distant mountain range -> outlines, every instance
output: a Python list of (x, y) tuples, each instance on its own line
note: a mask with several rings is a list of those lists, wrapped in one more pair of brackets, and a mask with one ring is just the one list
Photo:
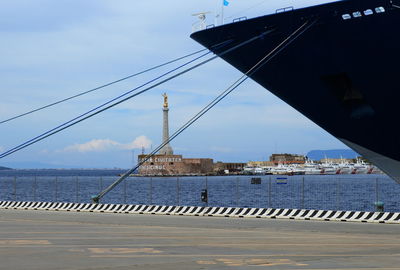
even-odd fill
[(10, 170), (11, 168), (4, 167), (0, 166), (0, 170)]
[(31, 162), (27, 161), (29, 162), (6, 162), (2, 164), (2, 165), (10, 167), (16, 169), (53, 169), (66, 168), (70, 169), (75, 168), (77, 167), (65, 165), (43, 163), (37, 162)]
[(350, 149), (332, 149), (330, 150), (313, 150), (307, 153), (307, 157), (312, 160), (316, 160), (317, 161), (326, 158), (338, 159), (342, 158), (347, 159), (352, 159), (356, 158), (361, 155)]
[[(5, 166), (15, 169), (120, 169), (111, 167), (109, 168), (105, 168), (100, 166), (96, 167), (97, 166), (91, 167), (83, 167), (75, 166), (60, 164), (52, 164), (48, 163), (34, 162), (25, 161), (23, 162), (6, 162), (2, 163), (3, 167), (3, 168), (7, 168)], [(0, 165), (0, 169), (1, 171), (1, 167)]]

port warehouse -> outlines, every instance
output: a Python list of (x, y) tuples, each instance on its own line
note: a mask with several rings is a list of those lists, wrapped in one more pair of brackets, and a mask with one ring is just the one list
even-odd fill
[[(330, 166), (346, 167), (346, 171), (342, 170), (342, 173), (356, 173), (355, 169), (350, 167), (354, 167), (355, 163), (361, 161), (358, 159), (331, 159), (325, 158), (316, 163), (308, 161), (306, 156), (294, 154), (286, 154), (272, 154), (268, 161), (250, 161), (246, 163), (234, 162), (224, 162), (218, 161), (214, 163), (213, 159), (209, 158), (185, 158), (181, 155), (154, 155), (142, 164), (139, 168), (138, 175), (211, 175), (234, 174), (253, 174), (261, 173), (284, 174), (286, 168), (289, 174), (293, 168), (302, 168), (306, 166), (313, 166), (319, 169), (319, 165)], [(145, 153), (138, 156), (139, 163), (147, 158)], [(278, 167), (282, 167), (280, 173), (273, 169)], [(363, 160), (361, 164), (365, 166), (369, 166)], [(335, 170), (334, 173), (340, 173), (340, 170)], [(366, 170), (360, 173), (369, 173)], [(375, 172), (379, 172), (375, 167)], [(321, 170), (321, 174), (326, 173)]]

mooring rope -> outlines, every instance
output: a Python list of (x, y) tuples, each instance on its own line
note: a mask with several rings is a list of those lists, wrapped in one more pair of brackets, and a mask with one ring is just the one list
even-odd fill
[[(220, 102), (233, 91), (246, 81), (250, 76), (256, 72), (284, 49), (295, 40), (311, 27), (317, 21), (311, 22), (311, 24), (307, 21), (297, 29), (286, 38), (278, 45), (274, 49), (270, 51), (260, 60), (238, 79), (226, 89), (220, 93), (217, 97), (208, 104), (194, 116), (190, 119), (165, 141), (163, 142), (150, 153), (144, 159), (140, 160), (136, 166), (129, 170), (118, 179), (114, 182), (108, 187), (102, 191), (96, 196), (92, 197), (92, 201), (95, 203), (99, 203), (100, 199), (113, 189), (120, 183), (128, 177), (142, 165), (152, 157), (166, 145), (178, 136), (185, 130), (193, 124), (205, 114)], [(265, 36), (265, 33), (257, 37)], [(222, 52), (220, 56), (223, 54)]]
[[(115, 106), (132, 98), (169, 81), (186, 73), (211, 61), (219, 57), (215, 56), (208, 59), (187, 69), (169, 77), (147, 88), (129, 96), (127, 95), (149, 84), (154, 82), (159, 79), (174, 72), (181, 68), (190, 64), (211, 53), (209, 50), (208, 52), (176, 68), (167, 72), (156, 78), (117, 97), (77, 117), (62, 124), (23, 143), (0, 154), (0, 159), (12, 154), (25, 148), (44, 139), (70, 127), (94, 116)], [(272, 29), (257, 36), (243, 42), (231, 48), (226, 50), (219, 54), (220, 56), (230, 52), (261, 37), (265, 36), (266, 33), (272, 32)], [(211, 47), (217, 50), (223, 47), (232, 42), (232, 40), (227, 40)], [(115, 101), (125, 96), (128, 96), (121, 100)]]
[(45, 109), (59, 104), (70, 100), (87, 94), (107, 87), (115, 84), (129, 79), (143, 74), (157, 69), (176, 62), (192, 56), (198, 54), (207, 50), (208, 49), (203, 49), (177, 58), (155, 66), (136, 73), (119, 79), (102, 85), (86, 91), (77, 94), (57, 101), (29, 111), (12, 117), (4, 120), (0, 121), (0, 124), (2, 124), (22, 117), (31, 114)]
[[(0, 159), (5, 157), (22, 149), (46, 138), (59, 132), (76, 124), (92, 117), (119, 104), (132, 98), (149, 90), (183, 74), (197, 67), (197, 65), (184, 71), (172, 76), (141, 91), (129, 96), (128, 95), (138, 90), (143, 87), (152, 83), (192, 63), (211, 53), (207, 52), (198, 57), (183, 64), (135, 88), (128, 91), (123, 94), (84, 113), (70, 120), (35, 137), (19, 145), (0, 154)], [(213, 59), (200, 63), (200, 65), (205, 64)], [(116, 100), (123, 98), (122, 100), (118, 101)]]

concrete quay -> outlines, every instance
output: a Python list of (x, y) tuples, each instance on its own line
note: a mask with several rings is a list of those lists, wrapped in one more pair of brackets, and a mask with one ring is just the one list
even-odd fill
[(14, 210), (0, 210), (0, 269), (69, 269), (73, 270), (106, 269), (126, 270), (125, 269), (315, 269), (400, 269), (400, 226), (395, 224), (350, 223), (263, 219), (241, 219), (206, 217), (137, 215), (95, 213), (61, 212)]

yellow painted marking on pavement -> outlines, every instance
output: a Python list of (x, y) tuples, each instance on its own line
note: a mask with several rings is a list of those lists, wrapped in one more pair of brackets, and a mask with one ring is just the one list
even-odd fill
[(72, 248), (67, 250), (70, 252), (78, 252), (82, 253), (86, 252), (86, 249), (76, 248)]
[(221, 258), (223, 259), (216, 259), (216, 261), (221, 262), (226, 265), (229, 266), (275, 266), (281, 265), (302, 266), (307, 266), (307, 264), (300, 264), (288, 259), (227, 259)]
[(400, 244), (400, 243), (384, 244), (376, 244), (350, 243), (308, 243), (304, 244), (294, 243), (227, 243), (215, 244), (209, 243), (211, 244), (199, 244), (199, 246), (208, 246), (219, 247), (238, 246), (245, 247), (252, 246), (284, 246), (303, 246), (307, 247), (307, 246), (311, 247), (318, 246), (338, 246), (342, 247), (351, 246), (349, 247), (356, 246), (376, 247), (383, 246), (399, 246)]
[(218, 264), (214, 261), (196, 261), (197, 264), (204, 265), (213, 265)]
[[(284, 246), (282, 247), (291, 246), (313, 247), (315, 246), (319, 247), (330, 246), (334, 247), (337, 246), (345, 248), (346, 247), (362, 246), (367, 247), (390, 247), (399, 246), (400, 244), (312, 244), (314, 243), (306, 244), (275, 244), (267, 243), (269, 244), (237, 243), (228, 243), (226, 244), (196, 244), (196, 246), (213, 247), (243, 247), (247, 248), (252, 247), (257, 247)], [(155, 247), (162, 247), (169, 246), (178, 247), (193, 246), (193, 243), (176, 243), (142, 244), (87, 244), (83, 243), (81, 244), (76, 244), (56, 245), (53, 246), (57, 247), (72, 247), (76, 246), (89, 247), (93, 246), (119, 247), (146, 247), (150, 246)], [(31, 242), (22, 243), (26, 240), (20, 240), (20, 245), (26, 244), (27, 245), (42, 244), (36, 240), (28, 240)], [(0, 248), (7, 247), (8, 243), (3, 242), (0, 239)], [(60, 240), (65, 240), (63, 239), (72, 240), (67, 238), (59, 239)], [(104, 240), (103, 237), (99, 239)], [(81, 239), (74, 239), (77, 240), (83, 240)], [(90, 240), (95, 239), (91, 238)]]
[[(329, 241), (322, 243), (315, 243), (313, 240), (308, 243), (296, 243), (289, 241), (286, 243), (271, 242), (273, 241), (259, 243), (259, 241), (255, 242), (249, 241), (241, 242), (232, 243), (232, 239), (230, 239), (229, 243), (213, 243), (211, 239), (202, 239), (204, 240), (195, 244), (201, 246), (225, 247), (232, 246), (240, 246), (244, 247), (251, 246), (344, 246), (364, 246), (368, 247), (391, 246), (400, 246), (400, 241), (395, 240), (391, 243), (370, 243), (362, 239), (358, 240), (361, 242), (349, 241), (352, 243), (347, 243), (339, 241), (334, 241), (338, 243), (329, 243)], [(46, 237), (47, 240), (81, 240), (79, 241), (86, 240), (100, 239), (105, 240), (119, 240), (136, 239), (136, 236), (114, 237), (109, 236), (103, 237), (92, 235), (94, 236), (88, 237), (72, 237), (68, 236), (62, 237)], [(41, 240), (44, 238), (28, 237), (21, 237), (15, 238), (6, 238), (0, 239), (0, 245), (4, 244), (3, 241), (36, 241)], [(177, 246), (185, 245), (186, 242), (178, 241), (176, 244), (169, 243), (168, 245), (179, 245)], [(158, 240), (162, 242), (158, 244), (155, 244), (163, 246), (163, 240), (166, 238), (160, 237)], [(148, 246), (148, 244), (134, 244), (132, 245), (139, 246)], [(195, 240), (196, 239), (187, 238), (191, 240)], [(126, 246), (127, 244), (122, 244), (122, 246)], [(263, 239), (259, 239), (260, 241), (264, 241)], [(192, 242), (188, 242), (189, 246)], [(154, 239), (153, 237), (148, 239)], [(180, 240), (182, 239), (175, 239)], [(130, 246), (133, 244), (128, 245)]]
[[(233, 255), (229, 254), (151, 254), (153, 255), (145, 254), (135, 254), (123, 255), (115, 254), (109, 255), (105, 254), (103, 255), (93, 255), (90, 257), (102, 257), (125, 258), (140, 258), (153, 257), (157, 257), (161, 258), (166, 257), (166, 258), (171, 257), (183, 258), (187, 257), (194, 258), (198, 257), (202, 258), (211, 257), (219, 257), (219, 258), (223, 257), (227, 258), (232, 257), (232, 258), (236, 257), (241, 258), (246, 257), (251, 258), (266, 257), (271, 258), (278, 257), (276, 258), (283, 257), (285, 258), (290, 257), (339, 257), (337, 258), (346, 257), (371, 257), (369, 258), (378, 257), (393, 257), (397, 258), (400, 257), (400, 254), (379, 254), (375, 255), (367, 254), (293, 254), (295, 255), (287, 254), (269, 255), (261, 254), (257, 255), (249, 254), (237, 254)], [(398, 267), (394, 269), (399, 269)]]
[(18, 240), (6, 240), (0, 239), (0, 245), (5, 245), (3, 246), (7, 247), (10, 245), (50, 245), (51, 243), (47, 240), (24, 240), (26, 239)]
[[(131, 232), (113, 232), (109, 233), (104, 231), (98, 232), (73, 232), (55, 231), (51, 232), (47, 231), (37, 232), (15, 232), (19, 234), (30, 235), (61, 235), (65, 234), (65, 237), (46, 237), (46, 239), (53, 239), (57, 240), (68, 239), (94, 239), (89, 237), (70, 237), (70, 235), (80, 235), (84, 234), (91, 235), (97, 239), (124, 239), (128, 238), (143, 239), (173, 239), (182, 240), (189, 239), (194, 240), (201, 239), (205, 241), (209, 241), (215, 239), (229, 239), (229, 241), (244, 239), (251, 243), (254, 240), (264, 241), (268, 240), (268, 243), (273, 243), (269, 240), (276, 239), (281, 240), (285, 239), (296, 240), (306, 239), (310, 241), (310, 245), (319, 245), (314, 242), (319, 239), (325, 241), (320, 245), (326, 245), (325, 243), (331, 240), (340, 241), (337, 237), (315, 237), (314, 234), (310, 240), (310, 236), (298, 237), (284, 237), (242, 236), (211, 236), (207, 235), (201, 236), (179, 236), (175, 235), (167, 236), (156, 236), (136, 235)], [(357, 239), (359, 241), (363, 241), (364, 243), (356, 244), (352, 243), (348, 245), (370, 245), (369, 240), (361, 237), (347, 237), (343, 240)], [(387, 239), (382, 237), (378, 239), (386, 241), (388, 240), (398, 242), (400, 240), (392, 237)], [(11, 239), (39, 239), (35, 237), (22, 237), (20, 238), (8, 238)], [(98, 237), (99, 233), (103, 236), (107, 233), (114, 236), (103, 237)], [(400, 241), (399, 243), (390, 243), (387, 245), (400, 245)], [(275, 245), (290, 245), (288, 244), (276, 243)], [(292, 244), (295, 245), (307, 245), (307, 243), (302, 243), (300, 244)], [(255, 245), (262, 245), (265, 243), (255, 243)], [(342, 245), (344, 243), (340, 242), (336, 245)], [(2, 233), (0, 230), (0, 236)], [(235, 243), (231, 244), (235, 246)], [(335, 245), (334, 243), (330, 245)], [(120, 237), (116, 236), (120, 235)]]
[(130, 254), (140, 253), (149, 254), (157, 254), (162, 253), (162, 251), (154, 249), (155, 248), (88, 248), (89, 251), (93, 254), (100, 254), (111, 255)]

